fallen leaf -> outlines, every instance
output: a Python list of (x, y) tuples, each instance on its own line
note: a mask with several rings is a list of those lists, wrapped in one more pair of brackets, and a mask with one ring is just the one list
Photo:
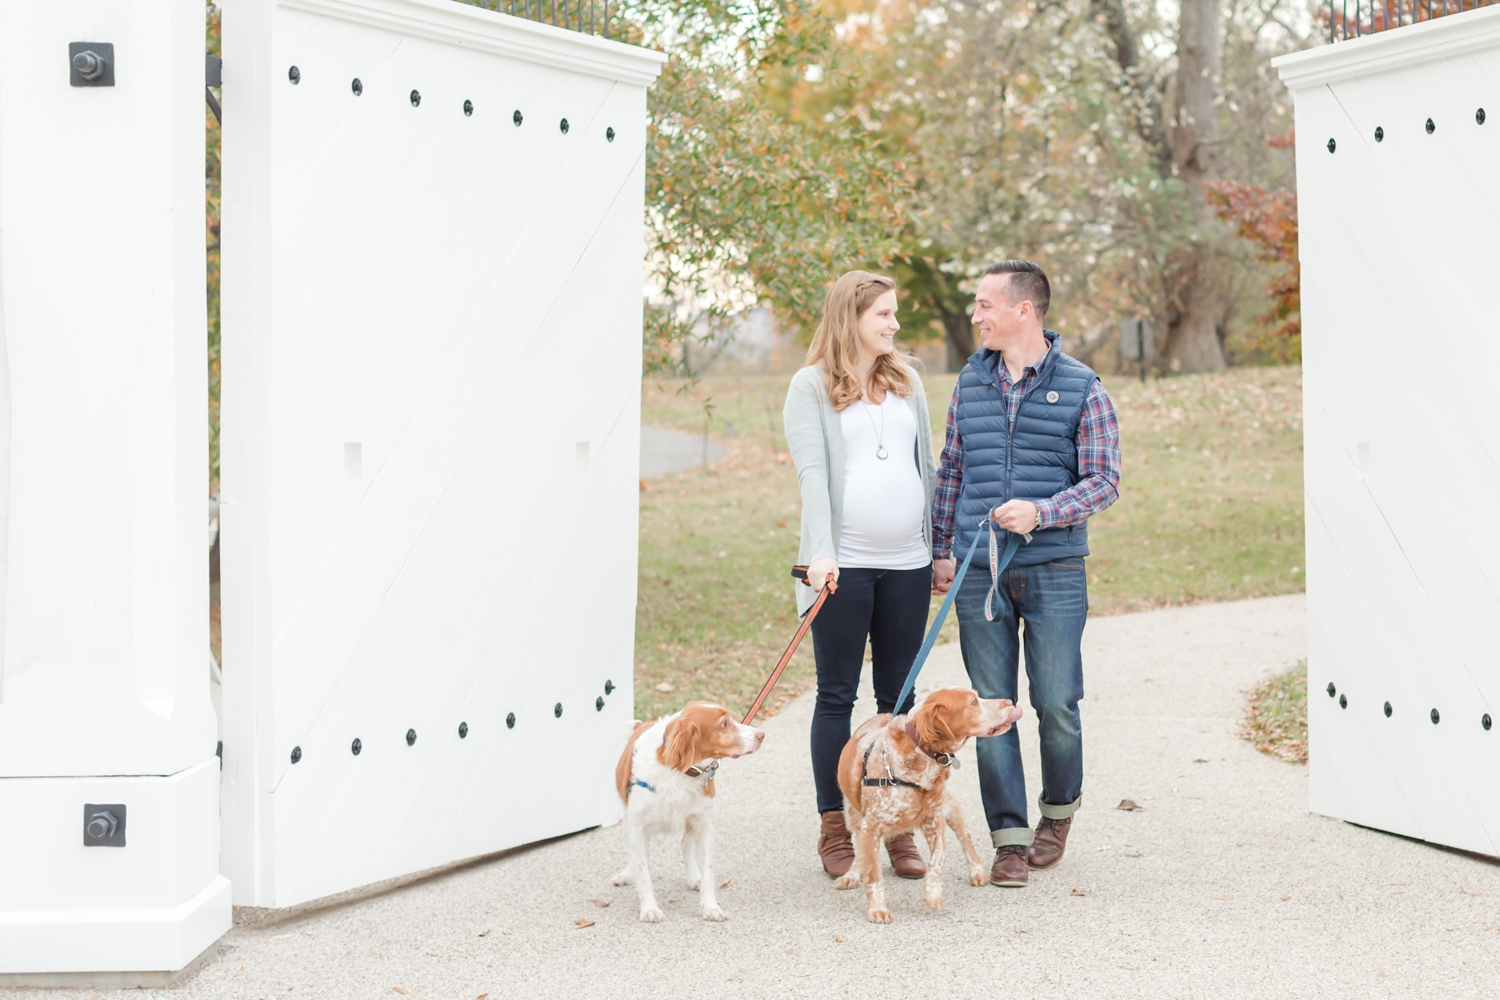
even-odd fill
[(486, 1000), (489, 995), (488, 993), (484, 993), (479, 995), (475, 1000)]
[(783, 528), (788, 526), (788, 522), (784, 520), (780, 520), (776, 522), (776, 526)]
[(483, 937), (487, 936), (491, 933), (491, 929), (488, 928), (478, 934), (478, 937)]
[(574, 921), (575, 926), (580, 929), (592, 926), (594, 926), (594, 921), (588, 920), (583, 918), (579, 918)]
[(720, 888), (726, 888), (730, 886), (732, 879), (727, 879), (719, 885)]
[(1076, 888), (1072, 889), (1070, 894), (1074, 896), (1084, 896), (1087, 894), (1082, 891)]
[(1029, 929), (1018, 928), (1014, 930), (1016, 934), (1022, 934), (1029, 933)]
[(1282, 895), (1280, 898), (1281, 901), (1287, 901), (1291, 899), (1291, 895)]
[(431, 957), (439, 957), (438, 953), (429, 951), (426, 954)]
[(664, 956), (662, 960), (670, 961), (679, 962), (683, 959), (677, 956)]
[(842, 937), (837, 934), (833, 935), (833, 940), (838, 943), (842, 943), (843, 941)]
[(399, 994), (406, 995), (410, 995), (410, 991), (401, 987), (397, 986), (391, 988)]
[(233, 975), (236, 977), (242, 976), (245, 972), (245, 968), (242, 964)]
[(656, 691), (664, 693), (669, 693), (675, 690), (674, 686), (670, 682), (664, 681), (656, 684)]
[(1207, 759), (1197, 758), (1192, 761), (1195, 763), (1207, 763)]
[(1469, 896), (1480, 897), (1484, 896), (1484, 893), (1475, 891), (1471, 891), (1466, 889), (1460, 889), (1464, 894)]
[(1129, 811), (1143, 811), (1143, 807), (1132, 800), (1128, 799), (1123, 799), (1117, 807), (1118, 810)]
[(1212, 897), (1216, 900), (1220, 901), (1224, 901), (1228, 902), (1227, 897)]
[(1382, 966), (1377, 966), (1377, 973), (1382, 977), (1386, 977), (1386, 973)]
[(597, 907), (604, 908), (610, 906), (610, 902), (596, 898), (588, 900)]

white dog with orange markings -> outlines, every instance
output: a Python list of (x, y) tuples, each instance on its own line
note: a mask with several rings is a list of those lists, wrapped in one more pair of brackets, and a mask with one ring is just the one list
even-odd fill
[(756, 752), (765, 737), (763, 731), (738, 723), (725, 706), (694, 701), (672, 716), (637, 724), (616, 767), (616, 786), (624, 805), (629, 858), (625, 868), (612, 880), (615, 885), (637, 884), (641, 921), (660, 922), (664, 914), (656, 899), (648, 865), (649, 838), (654, 835), (680, 836), (689, 887), (699, 891), (703, 918), (714, 922), (728, 919), (716, 901), (716, 884), (712, 865), (714, 780), (720, 760)]

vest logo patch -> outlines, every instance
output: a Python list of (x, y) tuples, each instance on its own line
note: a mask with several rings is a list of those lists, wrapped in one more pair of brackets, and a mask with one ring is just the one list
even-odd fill
[(1049, 403), (1056, 403), (1059, 399), (1059, 393), (1054, 390), (1046, 392), (1046, 401)]

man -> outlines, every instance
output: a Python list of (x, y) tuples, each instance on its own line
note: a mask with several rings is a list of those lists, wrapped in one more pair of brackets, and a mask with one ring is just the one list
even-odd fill
[(955, 555), (965, 554), (986, 516), (993, 521), (1002, 552), (1007, 531), (1029, 536), (1000, 577), (989, 620), (984, 607), (992, 584), (985, 539), (956, 597), (962, 655), (972, 683), (982, 697), (1018, 699), (1018, 622), (1025, 621), (1024, 641), (1031, 700), (1038, 721), (1043, 783), (1037, 832), (1029, 828), (1018, 726), (1001, 736), (976, 741), (981, 792), (996, 853), (991, 875), (994, 886), (1025, 887), (1030, 869), (1050, 869), (1061, 860), (1073, 816), (1081, 801), (1082, 745), (1078, 701), (1083, 697), (1081, 639), (1087, 612), (1087, 519), (1117, 500), (1120, 462), (1118, 423), (1113, 406), (1093, 370), (1061, 352), (1057, 335), (1042, 326), (1050, 301), (1050, 284), (1041, 266), (1013, 259), (988, 266), (979, 284), (973, 317), (984, 349), (972, 356), (960, 374), (950, 406), (933, 513), (934, 591), (945, 594), (956, 575)]

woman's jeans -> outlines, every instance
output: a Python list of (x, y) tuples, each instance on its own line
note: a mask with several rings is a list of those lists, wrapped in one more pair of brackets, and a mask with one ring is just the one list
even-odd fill
[[(840, 570), (837, 591), (828, 597), (812, 625), (817, 675), (817, 698), (811, 729), (811, 753), (819, 813), (844, 809), (837, 776), (839, 758), (851, 735), (851, 714), (855, 702), (868, 638), (872, 659), (872, 678), (878, 713), (890, 713), (922, 642), (927, 621), (932, 581), (932, 566), (909, 570), (849, 568)], [(909, 695), (903, 711), (910, 710), (915, 695)]]
[[(985, 620), (984, 605), (991, 581), (987, 562), (975, 559), (954, 602), (960, 626), (960, 648), (971, 681), (982, 698), (1018, 699), (1018, 620), (1023, 620), (1026, 668), (1040, 739), (1042, 790), (1039, 805), (1043, 818), (1064, 819), (1074, 814), (1081, 796), (1082, 772), (1081, 722), (1077, 704), (1083, 697), (1081, 639), (1088, 607), (1084, 559), (1068, 558), (1030, 566), (1010, 567), (1002, 573), (994, 607), (995, 621)], [(981, 794), (994, 846), (1031, 843), (1020, 741), (1022, 722), (1001, 736), (976, 739)]]

